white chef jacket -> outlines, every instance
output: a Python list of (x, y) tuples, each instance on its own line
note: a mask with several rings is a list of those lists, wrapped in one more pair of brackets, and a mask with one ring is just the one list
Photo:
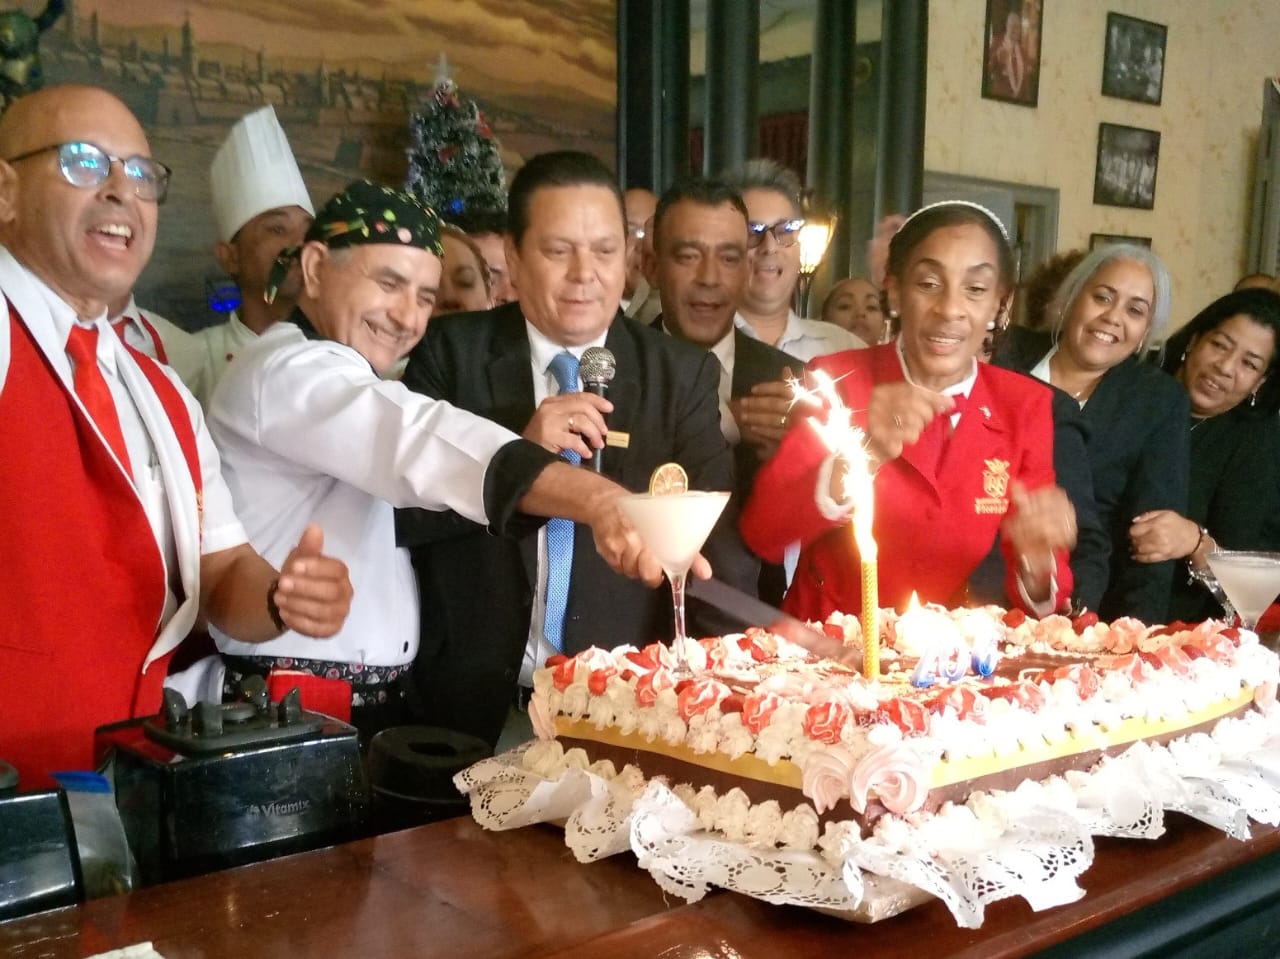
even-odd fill
[(325, 553), (347, 563), (354, 593), (350, 614), (340, 632), (328, 640), (315, 640), (290, 631), (267, 643), (247, 644), (214, 632), (219, 649), (231, 655), (302, 658), (382, 666), (406, 665), (416, 655), (419, 632), (419, 602), (407, 550), (396, 547), (392, 507), (450, 509), (478, 523), (488, 523), (483, 496), (485, 472), (494, 454), (517, 436), (492, 422), (414, 392), (398, 382), (381, 380), (357, 350), (333, 341), (307, 339), (295, 323), (281, 321), (236, 355), (215, 391), (209, 410), (210, 429), (223, 455), (223, 472), (253, 546), (278, 567), (296, 544), (307, 523), (318, 523), (325, 532)]
[(258, 339), (258, 335), (240, 320), (237, 313), (233, 311), (227, 322), (206, 327), (193, 334), (204, 350), (204, 362), (208, 370), (208, 385), (204, 395), (196, 394), (207, 410), (214, 391), (231, 360)]

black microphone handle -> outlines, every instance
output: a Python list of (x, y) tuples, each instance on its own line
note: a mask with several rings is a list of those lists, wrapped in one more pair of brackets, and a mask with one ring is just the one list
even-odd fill
[[(588, 381), (583, 384), (584, 391), (607, 399), (609, 383), (601, 381)], [(593, 451), (593, 454), (589, 462), (591, 469), (598, 474), (602, 474), (604, 447)]]

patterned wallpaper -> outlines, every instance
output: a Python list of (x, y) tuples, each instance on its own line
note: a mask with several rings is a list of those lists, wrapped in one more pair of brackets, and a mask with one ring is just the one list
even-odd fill
[[(1253, 169), (1265, 78), (1280, 74), (1280, 4), (1273, 0), (1044, 0), (1039, 105), (1034, 109), (980, 98), (986, 0), (931, 0), (925, 169), (1057, 188), (1060, 192), (1059, 249), (1087, 246), (1090, 232), (1148, 236), (1169, 267), (1174, 285), (1172, 325), (1179, 325), (1231, 286), (1245, 268)], [(1168, 25), (1162, 104), (1158, 106), (1101, 96), (1106, 15), (1110, 11)], [(1098, 130), (1100, 121), (1157, 130), (1162, 136), (1153, 211), (1093, 205), (1092, 201)]]

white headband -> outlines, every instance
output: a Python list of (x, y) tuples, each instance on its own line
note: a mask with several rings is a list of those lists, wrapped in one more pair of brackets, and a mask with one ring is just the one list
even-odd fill
[(1005, 226), (995, 213), (982, 205), (966, 200), (955, 199), (936, 202), (920, 208), (907, 217), (899, 231), (904, 228), (914, 219), (924, 213), (941, 207), (954, 206), (963, 206), (977, 211), (983, 214), (995, 224), (1006, 243), (1011, 243), (1010, 236)]

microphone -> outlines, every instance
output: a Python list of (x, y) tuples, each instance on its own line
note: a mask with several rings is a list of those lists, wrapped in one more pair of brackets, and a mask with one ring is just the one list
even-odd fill
[[(609, 349), (602, 347), (591, 347), (583, 352), (580, 360), (579, 371), (583, 384), (584, 391), (592, 393), (603, 398), (607, 398), (609, 385), (614, 377), (616, 369), (615, 358)], [(592, 469), (598, 473), (602, 472), (603, 448), (594, 452), (590, 461)]]

